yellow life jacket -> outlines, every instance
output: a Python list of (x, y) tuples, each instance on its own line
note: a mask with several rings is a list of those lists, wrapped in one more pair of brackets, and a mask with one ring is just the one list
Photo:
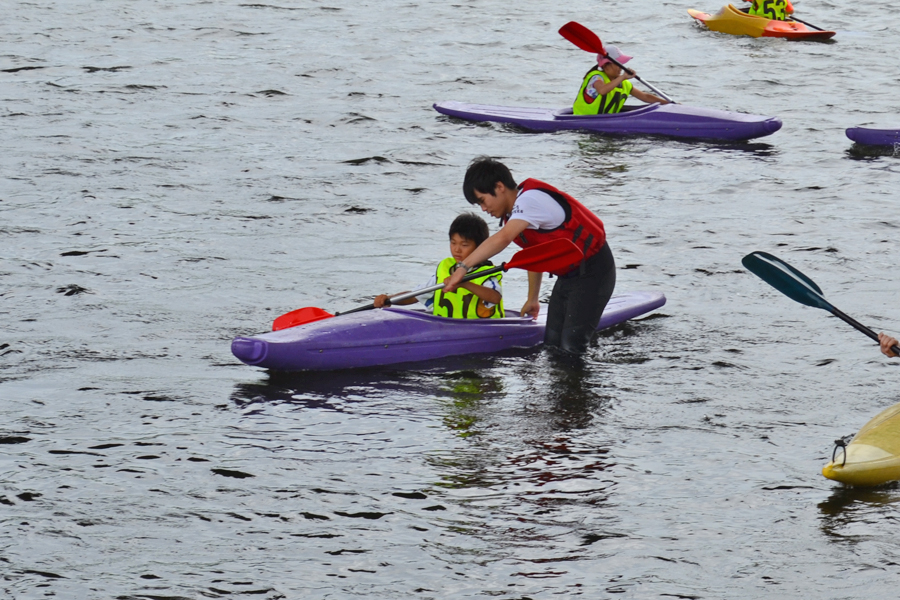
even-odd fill
[(753, 0), (751, 7), (747, 14), (783, 21), (787, 19), (786, 10), (786, 0)]
[(578, 94), (573, 105), (573, 114), (578, 115), (589, 115), (618, 113), (631, 93), (633, 88), (632, 82), (626, 79), (615, 88), (603, 96), (597, 96), (592, 84), (599, 78), (604, 83), (610, 83), (610, 78), (598, 67), (594, 66), (586, 74)]
[[(456, 292), (446, 293), (439, 289), (434, 292), (433, 315), (454, 318), (500, 318), (504, 317), (503, 301), (491, 307), (486, 307), (484, 301), (464, 288), (458, 288)], [(436, 271), (436, 282), (441, 283), (455, 271), (456, 259), (449, 257), (440, 262)], [(502, 281), (502, 273), (495, 273), (471, 280), (472, 283), (481, 284), (489, 278), (496, 277), (498, 282)], [(492, 264), (488, 262), (477, 268), (469, 274), (493, 268)]]

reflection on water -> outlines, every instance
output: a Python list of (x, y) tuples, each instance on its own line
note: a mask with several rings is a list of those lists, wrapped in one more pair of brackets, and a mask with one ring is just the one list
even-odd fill
[[(575, 143), (582, 157), (587, 158), (610, 158), (620, 154), (623, 158), (644, 155), (657, 149), (661, 144), (691, 153), (699, 151), (735, 153), (746, 154), (758, 157), (770, 157), (779, 155), (780, 151), (777, 146), (766, 142), (751, 142), (711, 140), (686, 140), (661, 136), (644, 136), (637, 138), (611, 135), (591, 134), (579, 138)], [(626, 170), (632, 161), (617, 166), (622, 170)]]
[(854, 142), (846, 151), (846, 157), (855, 160), (873, 160), (884, 157), (900, 157), (900, 144), (895, 144), (892, 146), (879, 146), (865, 145)]
[(894, 515), (900, 502), (900, 482), (892, 482), (875, 488), (857, 488), (841, 484), (836, 487), (829, 498), (818, 504), (820, 515), (820, 527), (826, 538), (834, 542), (857, 542), (881, 536), (893, 531), (896, 519)]
[(473, 371), (462, 371), (441, 376), (444, 382), (442, 389), (449, 397), (439, 399), (443, 407), (443, 423), (460, 437), (465, 438), (478, 434), (479, 415), (482, 400), (487, 396), (502, 392), (503, 382), (499, 377), (484, 377)]

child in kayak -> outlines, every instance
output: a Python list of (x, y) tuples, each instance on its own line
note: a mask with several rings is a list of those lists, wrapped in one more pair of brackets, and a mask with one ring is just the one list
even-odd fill
[[(643, 102), (668, 104), (668, 101), (653, 94), (634, 88), (630, 80), (637, 73), (625, 71), (602, 54), (597, 54), (597, 66), (591, 68), (584, 77), (581, 87), (573, 105), (573, 114), (580, 115), (613, 114), (620, 112), (629, 94)], [(615, 46), (609, 45), (605, 47), (609, 56), (623, 65), (633, 58), (624, 54)]]
[(748, 14), (782, 21), (788, 20), (788, 16), (793, 14), (794, 10), (790, 0), (747, 0), (751, 2), (751, 6), (747, 11)]
[(880, 346), (882, 353), (889, 357), (896, 357), (899, 356), (891, 350), (892, 346), (898, 345), (898, 340), (894, 338), (883, 333), (879, 333), (878, 335)]
[[(550, 297), (544, 343), (572, 354), (582, 354), (589, 345), (606, 305), (612, 295), (616, 279), (614, 259), (607, 242), (603, 222), (575, 198), (541, 181), (529, 178), (517, 185), (507, 166), (489, 157), (479, 157), (470, 164), (464, 178), (463, 191), (468, 202), (479, 205), (484, 212), (501, 219), (502, 228), (471, 253), (467, 262), (478, 264), (496, 255), (513, 242), (522, 248), (558, 239), (572, 240), (584, 253), (584, 259), (552, 273), (558, 277)], [(542, 272), (528, 272), (528, 298), (520, 313), (537, 318), (540, 309), (539, 300)], [(462, 271), (456, 271), (445, 284), (445, 291), (453, 292), (463, 277)]]
[[(482, 278), (477, 278), (460, 285), (458, 291), (450, 292), (439, 290), (425, 296), (420, 296), (396, 302), (396, 304), (405, 305), (420, 301), (436, 316), (455, 318), (504, 318), (504, 310), (502, 300), (502, 273), (496, 273)], [(473, 273), (490, 268), (494, 265), (488, 261), (476, 263), (467, 260), (476, 248), (490, 236), (487, 224), (479, 215), (471, 213), (460, 214), (452, 223), (449, 232), (451, 257), (445, 259), (439, 263), (429, 283), (420, 287), (425, 288), (447, 280), (454, 272)], [(390, 304), (390, 296), (383, 294), (375, 297), (374, 306), (379, 309)]]

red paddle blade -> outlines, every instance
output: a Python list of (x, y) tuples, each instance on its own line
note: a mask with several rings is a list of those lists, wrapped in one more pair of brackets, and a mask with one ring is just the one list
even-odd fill
[(605, 55), (607, 54), (599, 37), (586, 27), (574, 21), (570, 21), (561, 27), (559, 31), (560, 35), (581, 49), (590, 52)]
[(304, 307), (282, 315), (274, 320), (272, 330), (276, 331), (324, 319), (333, 317), (334, 315), (320, 308), (312, 307)]
[(584, 257), (583, 253), (572, 241), (565, 239), (555, 240), (524, 249), (516, 253), (508, 262), (504, 263), (505, 269), (518, 268), (536, 272), (549, 272), (558, 271), (579, 263)]

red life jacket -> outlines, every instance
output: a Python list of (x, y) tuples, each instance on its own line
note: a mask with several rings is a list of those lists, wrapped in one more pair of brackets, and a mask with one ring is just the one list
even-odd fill
[[(559, 227), (552, 229), (526, 229), (514, 239), (515, 243), (522, 248), (562, 238), (570, 240), (583, 250), (585, 259), (594, 255), (605, 245), (606, 237), (603, 222), (592, 212), (572, 196), (536, 179), (529, 178), (518, 185), (520, 193), (530, 190), (537, 190), (547, 193), (565, 210), (565, 219)], [(577, 268), (580, 262), (555, 272), (551, 272), (555, 275), (562, 276)], [(508, 215), (501, 221), (504, 225), (509, 219)]]

